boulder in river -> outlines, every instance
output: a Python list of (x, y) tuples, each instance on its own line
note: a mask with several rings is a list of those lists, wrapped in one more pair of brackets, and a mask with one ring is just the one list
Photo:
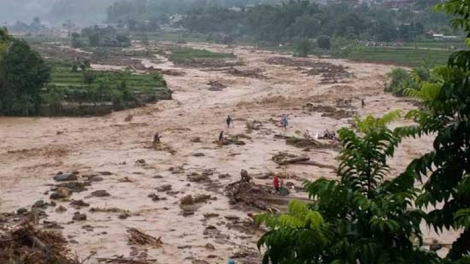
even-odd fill
[(70, 204), (71, 206), (80, 207), (87, 207), (91, 205), (87, 203), (82, 200), (73, 200)]
[(46, 205), (44, 201), (42, 200), (38, 200), (37, 203), (36, 201), (32, 207), (35, 208), (44, 208)]
[(207, 250), (211, 250), (211, 251), (215, 250), (215, 249), (214, 245), (213, 245), (209, 243), (208, 242), (205, 246), (205, 247)]
[(60, 205), (61, 206), (57, 207), (55, 211), (58, 213), (61, 213), (67, 211), (67, 210), (64, 206)]
[(104, 178), (100, 176), (96, 176), (98, 175), (91, 177), (88, 178), (88, 181), (93, 182), (99, 182), (104, 180)]
[(170, 191), (172, 189), (172, 185), (170, 184), (167, 184), (163, 185), (159, 187), (156, 188), (157, 191), (162, 192)]
[(87, 220), (87, 218), (86, 214), (81, 214), (80, 212), (76, 212), (73, 217), (72, 220), (75, 221), (83, 221)]
[(62, 182), (65, 181), (74, 181), (78, 180), (77, 174), (76, 172), (68, 173), (64, 173), (60, 172), (56, 174), (53, 179), (56, 181)]
[(92, 191), (91, 195), (97, 197), (106, 197), (111, 195), (105, 190), (98, 190), (93, 192)]
[(63, 199), (69, 197), (71, 193), (70, 189), (69, 189), (65, 187), (59, 187), (57, 190), (50, 195), (50, 199), (54, 200)]
[(19, 215), (22, 215), (26, 213), (27, 212), (29, 211), (25, 208), (21, 208), (19, 209), (15, 212)]

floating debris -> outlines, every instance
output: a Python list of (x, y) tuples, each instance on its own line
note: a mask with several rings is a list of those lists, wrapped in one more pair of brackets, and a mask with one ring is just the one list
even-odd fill
[(129, 241), (131, 244), (144, 245), (149, 245), (155, 247), (160, 247), (164, 244), (163, 243), (160, 236), (158, 239), (154, 237), (144, 233), (141, 231), (135, 228), (127, 228), (127, 232), (129, 236)]

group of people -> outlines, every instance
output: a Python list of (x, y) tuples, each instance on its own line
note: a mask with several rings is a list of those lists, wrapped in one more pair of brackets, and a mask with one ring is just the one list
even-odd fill
[[(335, 140), (337, 139), (336, 135), (334, 131), (331, 132), (327, 130), (324, 133), (317, 138), (326, 139)], [(286, 114), (284, 114), (281, 119), (280, 121), (280, 125), (286, 130), (288, 126), (289, 123), (288, 118)], [(155, 149), (159, 146), (161, 137), (157, 132), (154, 136), (153, 141), (153, 145)], [(221, 146), (225, 142), (224, 131), (222, 130), (219, 134), (218, 142)], [(226, 119), (226, 124), (228, 128), (233, 127), (234, 123), (233, 124), (233, 119), (229, 114)], [(361, 98), (361, 107), (364, 108), (365, 106), (365, 98)]]

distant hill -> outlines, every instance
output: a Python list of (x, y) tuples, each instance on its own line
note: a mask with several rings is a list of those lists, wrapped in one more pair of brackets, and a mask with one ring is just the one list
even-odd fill
[(40, 17), (43, 22), (54, 24), (61, 24), (70, 18), (76, 25), (84, 25), (103, 22), (106, 18), (106, 11), (107, 7), (113, 4), (117, 0), (0, 0), (0, 23), (7, 22), (10, 24), (20, 21), (30, 23), (34, 17)]
[(100, 23), (106, 21), (106, 9), (117, 0), (55, 0), (55, 2), (52, 6), (47, 14), (48, 18), (54, 23), (61, 23), (69, 19), (71, 19), (76, 25), (80, 25), (82, 26), (92, 24)]
[(13, 23), (17, 21), (32, 22), (33, 18), (37, 16), (41, 17), (47, 13), (57, 0), (0, 0), (0, 23), (6, 22)]

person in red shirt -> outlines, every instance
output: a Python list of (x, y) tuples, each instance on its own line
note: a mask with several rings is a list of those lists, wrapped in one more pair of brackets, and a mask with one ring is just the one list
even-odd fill
[(274, 189), (277, 191), (279, 191), (279, 177), (277, 176), (275, 176), (273, 181)]

